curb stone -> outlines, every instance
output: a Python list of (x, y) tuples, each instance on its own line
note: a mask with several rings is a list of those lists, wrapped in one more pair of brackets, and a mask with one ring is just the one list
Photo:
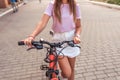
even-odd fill
[[(0, 18), (1, 17), (11, 12), (12, 12), (12, 8), (9, 9), (0, 14)], [(17, 6), (19, 7), (23, 5), (24, 4), (22, 3)]]
[(93, 1), (89, 1), (90, 3), (102, 6), (114, 9), (120, 10), (120, 6), (118, 5), (112, 4), (101, 2)]

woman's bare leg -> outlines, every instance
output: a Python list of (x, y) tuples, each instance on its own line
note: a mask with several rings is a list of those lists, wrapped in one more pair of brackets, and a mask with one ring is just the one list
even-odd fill
[(62, 71), (62, 75), (64, 78), (68, 78), (68, 80), (74, 80), (74, 74), (75, 60), (77, 58), (72, 58), (64, 57), (63, 59), (59, 59), (59, 64), (60, 68)]
[(61, 75), (65, 78), (69, 78), (71, 75), (71, 67), (67, 57), (65, 57), (63, 58), (58, 60), (59, 64), (59, 66), (62, 72), (61, 71)]
[(75, 65), (76, 57), (72, 58), (68, 58), (69, 64), (70, 62), (71, 72), (72, 70), (71, 76), (67, 79), (70, 80), (74, 80), (74, 75), (75, 69), (74, 71)]

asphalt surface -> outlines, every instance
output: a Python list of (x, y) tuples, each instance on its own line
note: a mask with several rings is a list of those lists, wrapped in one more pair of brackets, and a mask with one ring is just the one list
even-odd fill
[[(81, 53), (77, 58), (75, 70), (75, 80), (120, 80), (120, 28), (120, 10), (112, 9), (92, 4), (87, 1), (78, 1), (79, 5), (80, 3), (82, 18), (82, 31), (81, 38), (82, 42), (80, 44), (82, 48), (81, 49)], [(45, 71), (40, 71), (40, 66), (41, 64), (45, 64), (43, 60), (45, 56), (45, 50), (39, 51), (36, 50), (26, 51), (27, 47), (22, 47), (17, 45), (17, 42), (27, 37), (34, 29), (41, 17), (46, 7), (49, 2), (48, 0), (44, 0), (40, 4), (38, 0), (31, 0), (29, 3), (20, 7), (18, 12), (16, 13), (12, 13), (12, 12), (0, 18), (0, 70), (0, 80), (46, 80), (44, 74)], [(37, 36), (36, 40), (40, 40), (40, 36), (46, 40), (51, 41), (51, 36), (49, 35), (49, 31), (51, 27), (52, 23), (51, 19), (48, 24), (44, 30), (41, 34)]]

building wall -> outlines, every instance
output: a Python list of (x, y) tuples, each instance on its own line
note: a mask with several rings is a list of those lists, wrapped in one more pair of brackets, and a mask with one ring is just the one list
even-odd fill
[[(9, 6), (10, 4), (10, 0), (0, 0), (0, 8), (5, 8)], [(21, 2), (23, 0), (18, 0), (16, 1)]]
[(0, 8), (5, 8), (9, 6), (8, 0), (0, 0)]

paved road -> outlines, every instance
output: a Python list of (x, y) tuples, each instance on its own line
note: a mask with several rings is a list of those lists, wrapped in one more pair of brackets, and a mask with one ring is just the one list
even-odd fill
[[(81, 0), (83, 1), (79, 1), (82, 13), (82, 26), (83, 30), (81, 36), (82, 43), (81, 44), (82, 50), (81, 48), (81, 53), (77, 58), (76, 66), (75, 71), (75, 80), (120, 80), (120, 28), (120, 22), (119, 24), (120, 18), (120, 12), (119, 10), (111, 9), (91, 4), (86, 1)], [(42, 15), (43, 12), (49, 1), (46, 0), (42, 1), (42, 5), (41, 3), (40, 5), (38, 1), (33, 0), (26, 5), (20, 7), (19, 12), (14, 14), (11, 13), (1, 18), (0, 19), (0, 71), (0, 80), (46, 80), (42, 78), (44, 74), (44, 72), (39, 69), (40, 64), (44, 64), (43, 59), (45, 55), (46, 54), (41, 54), (46, 51), (45, 50), (39, 51), (34, 50), (30, 51), (27, 52), (25, 47), (21, 47), (17, 46), (17, 41), (24, 39), (28, 35), (30, 34), (39, 20)], [(51, 19), (50, 21), (45, 29), (36, 39), (37, 41), (41, 36), (45, 39), (49, 40), (51, 36), (49, 36), (49, 30), (52, 23)]]

